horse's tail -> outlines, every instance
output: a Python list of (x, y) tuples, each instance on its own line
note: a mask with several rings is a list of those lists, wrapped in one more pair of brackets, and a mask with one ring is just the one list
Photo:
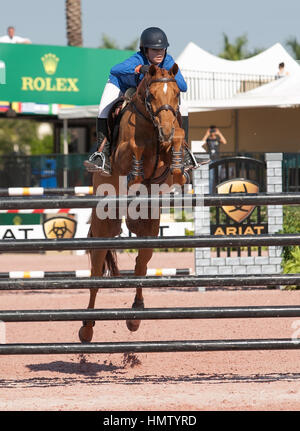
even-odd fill
[(108, 250), (105, 259), (104, 264), (103, 273), (108, 272), (108, 275), (113, 276), (119, 276), (120, 274), (117, 263), (117, 256), (116, 251), (114, 251)]
[[(107, 250), (107, 251), (103, 265), (103, 275), (114, 276), (119, 276), (120, 274), (118, 267), (117, 260), (117, 256), (116, 251)], [(92, 232), (90, 226), (88, 233), (88, 238), (92, 238)], [(89, 250), (89, 257), (91, 257), (91, 254), (93, 250)]]

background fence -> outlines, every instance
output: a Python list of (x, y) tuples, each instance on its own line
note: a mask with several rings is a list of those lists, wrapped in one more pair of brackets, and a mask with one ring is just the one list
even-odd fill
[[(70, 187), (79, 186), (89, 186), (91, 183), (91, 175), (86, 170), (83, 165), (83, 161), (87, 159), (88, 154), (71, 154), (67, 155), (59, 154), (51, 154), (47, 155), (34, 156), (16, 155), (0, 156), (0, 187), (35, 187), (39, 186), (48, 188), (63, 187), (67, 185)], [(64, 178), (67, 178), (67, 184), (64, 183)]]
[(247, 74), (216, 72), (211, 72), (187, 70), (183, 69), (182, 72), (187, 84), (188, 89), (187, 92), (182, 94), (182, 98), (189, 101), (196, 100), (228, 99), (239, 93), (244, 93), (276, 79), (276, 75), (265, 75)]
[[(16, 155), (0, 156), (0, 188), (11, 187), (36, 187), (38, 186), (48, 188), (62, 187), (89, 186), (91, 183), (91, 175), (84, 169), (83, 162), (88, 156), (88, 154), (71, 154), (67, 155), (57, 154), (34, 156)], [(283, 192), (295, 192), (300, 191), (300, 153), (283, 153)], [(222, 157), (244, 156), (264, 161), (265, 153), (249, 153), (251, 152), (229, 153), (221, 153)], [(64, 176), (67, 176), (67, 184), (64, 184)]]

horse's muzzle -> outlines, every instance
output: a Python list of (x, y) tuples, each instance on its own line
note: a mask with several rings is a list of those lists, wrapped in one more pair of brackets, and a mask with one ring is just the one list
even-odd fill
[(165, 133), (164, 128), (162, 126), (158, 126), (159, 140), (161, 142), (165, 142), (170, 143), (174, 137), (175, 129), (176, 128), (172, 127), (170, 133)]

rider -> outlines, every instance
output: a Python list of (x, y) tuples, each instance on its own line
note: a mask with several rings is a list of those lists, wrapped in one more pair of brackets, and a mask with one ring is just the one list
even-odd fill
[[(159, 28), (155, 27), (150, 27), (143, 31), (140, 38), (140, 51), (135, 54), (121, 63), (116, 65), (111, 69), (108, 81), (104, 89), (100, 102), (97, 123), (97, 140), (98, 150), (90, 156), (88, 161), (85, 162), (86, 167), (91, 170), (96, 170), (105, 176), (111, 176), (111, 171), (110, 161), (111, 149), (110, 143), (108, 140), (108, 129), (107, 120), (110, 109), (118, 99), (124, 94), (127, 89), (137, 86), (152, 64), (168, 70), (174, 65), (174, 59), (166, 52), (169, 45), (166, 34)], [(197, 167), (197, 163), (191, 151), (185, 147), (184, 158), (184, 168), (188, 169)], [(179, 69), (175, 78), (180, 91), (185, 92), (187, 89), (187, 85)], [(182, 112), (182, 124), (185, 131), (186, 142), (188, 138), (188, 116)]]

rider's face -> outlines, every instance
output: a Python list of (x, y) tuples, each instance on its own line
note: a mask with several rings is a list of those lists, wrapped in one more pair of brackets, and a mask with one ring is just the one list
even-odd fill
[(160, 64), (163, 60), (165, 55), (165, 49), (156, 49), (148, 48), (148, 50), (147, 55), (150, 62), (151, 63), (155, 65), (156, 65)]

